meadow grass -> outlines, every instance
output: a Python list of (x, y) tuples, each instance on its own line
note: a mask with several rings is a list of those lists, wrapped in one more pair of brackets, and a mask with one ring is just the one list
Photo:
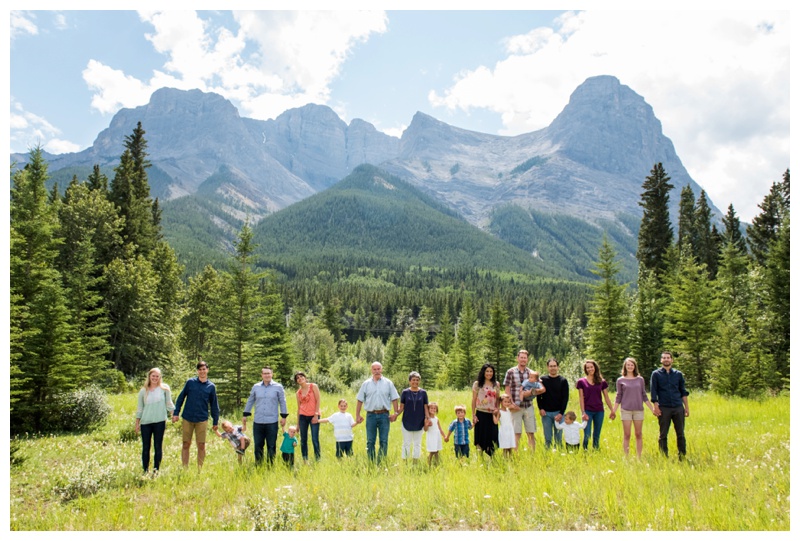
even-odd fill
[[(322, 460), (304, 465), (298, 452), (293, 472), (276, 462), (273, 468), (255, 468), (251, 449), (241, 468), (229, 443), (209, 433), (208, 454), (202, 472), (197, 471), (193, 444), (190, 468), (181, 468), (179, 423), (167, 426), (161, 474), (154, 478), (141, 476), (139, 440), (123, 441), (133, 424), (135, 393), (110, 397), (114, 412), (106, 426), (88, 434), (21, 437), (23, 464), (10, 470), (10, 525), (12, 530), (565, 530), (788, 530), (790, 526), (789, 396), (759, 400), (727, 399), (714, 394), (693, 393), (690, 399), (691, 415), (687, 422), (688, 460), (679, 463), (672, 432), (669, 458), (661, 457), (657, 447), (658, 421), (647, 412), (644, 429), (644, 452), (641, 460), (622, 456), (622, 422), (605, 420), (599, 452), (545, 451), (541, 432), (537, 432), (537, 450), (532, 454), (525, 445), (511, 460), (498, 453), (491, 462), (477, 455), (473, 445), (470, 460), (456, 460), (452, 443), (446, 444), (438, 467), (428, 468), (425, 459), (418, 464), (401, 460), (400, 420), (392, 424), (388, 458), (379, 468), (366, 461), (364, 423), (355, 427), (354, 458), (336, 460), (331, 425), (320, 426)], [(441, 405), (439, 417), (446, 432), (456, 404), (469, 404), (467, 392), (435, 391), (428, 394)], [(338, 396), (323, 395), (322, 416), (335, 412)], [(289, 394), (290, 423), (296, 422), (296, 403)], [(350, 412), (355, 415), (355, 400), (350, 397)]]

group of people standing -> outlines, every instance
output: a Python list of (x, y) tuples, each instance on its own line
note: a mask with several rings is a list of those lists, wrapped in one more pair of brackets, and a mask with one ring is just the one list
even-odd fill
[(203, 466), (209, 411), (214, 433), (229, 440), (241, 459), (251, 440), (246, 435), (248, 417), (252, 416), (252, 441), (256, 464), (263, 464), (265, 456), (270, 465), (276, 457), (279, 430), (283, 431), (282, 459), (293, 465), (298, 433), (303, 461), (308, 461), (308, 431), (316, 460), (320, 459), (319, 424), (329, 423), (333, 426), (337, 457), (352, 455), (353, 427), (366, 421), (366, 449), (369, 460), (379, 462), (387, 456), (390, 425), (402, 415), (402, 458), (420, 459), (423, 433), (427, 433), (428, 462), (438, 461), (438, 453), (453, 434), (456, 455), (469, 457), (469, 431), (474, 430), (474, 445), (478, 451), (491, 457), (498, 448), (508, 455), (519, 446), (524, 427), (530, 451), (536, 448), (537, 414), (541, 421), (545, 447), (562, 446), (562, 437), (569, 449), (580, 449), (580, 430), (583, 429), (583, 448), (598, 448), (607, 405), (611, 421), (619, 412), (623, 425), (623, 451), (628, 455), (632, 428), (635, 435), (637, 457), (641, 455), (645, 404), (660, 421), (659, 448), (666, 456), (669, 425), (674, 425), (680, 459), (687, 453), (684, 432), (685, 417), (689, 416), (688, 394), (682, 373), (672, 367), (672, 354), (666, 351), (661, 354), (661, 367), (651, 373), (649, 399), (635, 359), (626, 358), (616, 385), (617, 394), (613, 405), (608, 394), (609, 386), (594, 359), (583, 362), (584, 376), (576, 382), (580, 411), (580, 422), (574, 411), (568, 411), (570, 384), (559, 372), (559, 362), (554, 358), (548, 359), (546, 376), (528, 368), (528, 351), (519, 350), (517, 364), (506, 372), (501, 387), (495, 367), (489, 362), (482, 366), (472, 387), (472, 419), (466, 418), (466, 406), (455, 406), (456, 419), (452, 421), (446, 435), (438, 418), (438, 404), (430, 401), (417, 372), (409, 373), (409, 386), (399, 394), (392, 382), (382, 374), (383, 366), (377, 362), (371, 364), (371, 377), (363, 382), (357, 394), (355, 419), (347, 412), (347, 400), (339, 400), (337, 412), (325, 419), (320, 417), (320, 389), (302, 372), (295, 373), (298, 426), (285, 427), (289, 415), (283, 386), (273, 380), (273, 371), (268, 367), (261, 368), (261, 381), (253, 386), (245, 406), (240, 427), (223, 422), (223, 434), (218, 433), (219, 409), (214, 385), (208, 378), (208, 365), (203, 361), (197, 362), (197, 377), (188, 379), (173, 406), (169, 386), (162, 382), (159, 369), (151, 369), (138, 396), (135, 427), (142, 437), (142, 463), (144, 471), (148, 472), (152, 439), (154, 450), (153, 470), (158, 470), (162, 457), (162, 444), (167, 418), (175, 422), (182, 417), (182, 465), (188, 466), (192, 438), (196, 439), (198, 468)]

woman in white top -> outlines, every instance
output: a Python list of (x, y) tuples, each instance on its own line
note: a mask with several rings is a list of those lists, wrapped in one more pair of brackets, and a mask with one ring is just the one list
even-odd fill
[(147, 474), (149, 466), (151, 441), (152, 438), (154, 450), (154, 472), (158, 471), (161, 463), (163, 438), (165, 431), (167, 418), (171, 417), (175, 407), (172, 401), (169, 386), (162, 381), (161, 371), (157, 368), (152, 368), (148, 373), (144, 384), (138, 395), (135, 428), (136, 433), (141, 433), (142, 443), (142, 461), (143, 471)]

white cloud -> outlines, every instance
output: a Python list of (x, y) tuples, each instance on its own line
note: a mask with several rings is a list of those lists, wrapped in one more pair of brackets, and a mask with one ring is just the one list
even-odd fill
[(196, 12), (176, 11), (139, 12), (140, 19), (153, 26), (154, 31), (145, 35), (156, 50), (167, 57), (167, 61), (149, 80), (143, 81), (94, 60), (90, 61), (83, 73), (84, 79), (93, 91), (92, 106), (102, 113), (113, 113), (121, 107), (133, 107), (147, 103), (152, 92), (163, 86), (216, 92), (236, 102), (243, 115), (260, 119), (273, 118), (288, 108), (300, 106), (310, 102), (326, 104), (330, 97), (330, 84), (335, 79), (353, 46), (368, 39), (373, 32), (386, 32), (386, 15), (382, 12), (242, 11), (233, 13), (239, 27), (235, 31), (213, 25), (210, 19), (202, 19)]
[(508, 57), (491, 67), (483, 66), (456, 76), (453, 85), (442, 92), (430, 92), (429, 101), (434, 106), (465, 110), (484, 108), (501, 114), (504, 134), (512, 135), (547, 127), (566, 104), (572, 91), (590, 76), (609, 74), (617, 77), (649, 102), (693, 178), (705, 187), (714, 202), (724, 208), (732, 200), (739, 216), (752, 220), (758, 202), (789, 165), (789, 13), (720, 12), (716, 11), (594, 11), (563, 14), (553, 29), (539, 27), (524, 35), (509, 37), (506, 43)]
[(38, 28), (34, 21), (36, 16), (33, 13), (24, 11), (10, 11), (10, 36), (12, 40), (20, 35), (24, 34), (37, 35), (38, 33)]
[(40, 146), (45, 150), (52, 153), (74, 152), (80, 150), (77, 144), (55, 137), (61, 134), (60, 130), (54, 126), (44, 118), (31, 112), (25, 111), (23, 105), (12, 97), (9, 122), (10, 126), (10, 138), (11, 148), (24, 148), (28, 149)]

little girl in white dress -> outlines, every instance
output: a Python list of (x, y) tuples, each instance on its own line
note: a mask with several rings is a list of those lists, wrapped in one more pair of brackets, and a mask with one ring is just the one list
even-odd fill
[(501, 395), (501, 406), (499, 410), (495, 412), (495, 422), (499, 422), (498, 438), (499, 442), (499, 446), (503, 451), (505, 456), (511, 455), (512, 449), (516, 448), (516, 441), (511, 412), (508, 408), (512, 405), (511, 397), (507, 394)]
[(429, 454), (428, 462), (429, 466), (434, 462), (438, 464), (439, 458), (438, 453), (443, 449), (443, 439), (445, 435), (437, 417), (438, 413), (438, 405), (435, 401), (428, 404), (429, 418), (432, 424), (423, 428), (426, 433), (426, 447)]

